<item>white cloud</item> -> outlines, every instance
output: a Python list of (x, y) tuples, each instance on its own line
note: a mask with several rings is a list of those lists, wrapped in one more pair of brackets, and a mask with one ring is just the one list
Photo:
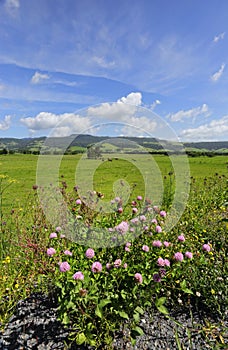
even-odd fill
[(221, 77), (223, 73), (225, 68), (225, 64), (223, 63), (218, 71), (214, 73), (211, 77), (211, 80), (214, 82), (218, 81)]
[(102, 68), (112, 68), (116, 65), (115, 62), (116, 61), (109, 61), (104, 59), (106, 58), (102, 57), (94, 56), (92, 59), (96, 64)]
[(48, 112), (40, 112), (37, 116), (33, 117), (20, 118), (20, 122), (26, 126), (32, 134), (33, 133), (42, 130), (46, 130), (51, 129), (51, 136), (68, 136), (74, 133), (78, 133), (77, 134), (85, 132), (91, 127), (90, 120), (89, 118), (85, 117), (72, 113), (56, 114)]
[(183, 130), (180, 134), (180, 138), (181, 137), (185, 140), (195, 141), (202, 140), (206, 141), (206, 140), (210, 141), (215, 140), (227, 140), (228, 134), (228, 115), (218, 120), (213, 120), (209, 123), (200, 126), (196, 128), (191, 128)]
[(223, 32), (214, 37), (213, 42), (218, 42), (219, 40), (223, 40), (225, 35), (225, 32)]
[(6, 0), (4, 5), (7, 12), (12, 16), (16, 16), (18, 11), (20, 7), (20, 1), (18, 0)]
[(50, 78), (49, 75), (40, 73), (38, 72), (34, 72), (36, 73), (32, 76), (31, 81), (32, 84), (38, 84), (44, 80), (46, 80)]
[(201, 105), (203, 106), (193, 108), (188, 110), (181, 110), (176, 113), (173, 114), (169, 114), (167, 117), (172, 120), (170, 121), (176, 122), (181, 121), (184, 119), (189, 118), (193, 120), (198, 116), (208, 117), (210, 114), (210, 112), (208, 106), (205, 104)]
[(161, 104), (161, 101), (157, 99), (158, 100), (155, 100), (151, 105), (150, 107), (153, 111), (156, 107), (156, 106)]
[(124, 97), (123, 97), (112, 103), (103, 103), (98, 106), (88, 108), (87, 115), (93, 117), (95, 117), (103, 121), (112, 122), (118, 122), (123, 125), (120, 131), (120, 134), (128, 136), (135, 136), (142, 135), (142, 131), (145, 131), (147, 133), (154, 131), (157, 125), (157, 121), (152, 120), (145, 116), (136, 116), (136, 114), (138, 107), (142, 106), (142, 94), (139, 92), (133, 92)]
[(11, 117), (10, 115), (6, 115), (2, 121), (0, 119), (0, 130), (4, 131), (9, 129), (11, 125)]
[(142, 94), (139, 92), (133, 92), (128, 95), (117, 100), (117, 102), (109, 103), (102, 103), (101, 105), (93, 107), (89, 107), (87, 113), (90, 116), (101, 118), (104, 120), (120, 121), (124, 121), (128, 120), (129, 117), (134, 115), (135, 111), (137, 110), (137, 106), (140, 106), (142, 103)]

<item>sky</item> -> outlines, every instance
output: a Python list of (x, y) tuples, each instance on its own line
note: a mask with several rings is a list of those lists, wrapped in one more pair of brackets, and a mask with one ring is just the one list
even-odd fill
[(43, 0), (36, 1), (26, 0), (0, 0), (0, 137), (15, 137), (64, 136), (82, 133), (109, 136), (149, 136), (163, 138), (177, 139), (182, 142), (211, 141), (228, 141), (228, 1), (168, 0)]

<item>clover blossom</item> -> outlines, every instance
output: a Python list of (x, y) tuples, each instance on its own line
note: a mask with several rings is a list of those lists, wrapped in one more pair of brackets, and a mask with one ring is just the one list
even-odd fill
[(57, 251), (53, 248), (51, 247), (47, 249), (47, 255), (50, 256), (54, 255), (56, 252)]
[(61, 272), (65, 272), (70, 270), (70, 264), (69, 266), (68, 262), (64, 261), (66, 262), (63, 262), (59, 264), (59, 268)]
[(54, 239), (52, 238), (57, 238), (57, 233), (56, 232), (52, 232), (49, 237), (49, 238)]
[(97, 261), (93, 263), (91, 269), (93, 273), (98, 273), (102, 271), (102, 264), (99, 262)]
[(146, 252), (149, 252), (149, 247), (147, 245), (143, 245), (142, 250)]
[(143, 280), (143, 278), (141, 274), (140, 273), (136, 273), (134, 276), (135, 280), (139, 283), (141, 284)]
[(84, 280), (84, 276), (82, 272), (80, 271), (77, 272), (73, 275), (73, 279), (78, 280)]
[(87, 249), (85, 254), (88, 259), (90, 259), (94, 257), (95, 253), (93, 249), (91, 248), (89, 248)]
[(207, 252), (210, 252), (211, 248), (209, 244), (204, 244), (202, 247), (203, 250)]
[(179, 262), (183, 261), (184, 258), (182, 253), (181, 252), (177, 252), (174, 254), (174, 259), (177, 261), (181, 261)]

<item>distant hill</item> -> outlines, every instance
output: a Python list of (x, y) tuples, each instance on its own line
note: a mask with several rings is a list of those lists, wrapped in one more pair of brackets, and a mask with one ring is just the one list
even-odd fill
[[(83, 134), (78, 135), (72, 135), (68, 137), (57, 137), (49, 138), (45, 137), (31, 138), (0, 138), (0, 153), (13, 153), (17, 152), (22, 153), (31, 153), (38, 154), (42, 148), (42, 152), (53, 153), (58, 153), (64, 149), (68, 153), (80, 153), (90, 146), (98, 143), (104, 141), (105, 144), (115, 142), (113, 152), (118, 148), (125, 149), (134, 148), (132, 145), (136, 144), (141, 146), (151, 153), (161, 153), (167, 151), (175, 153), (180, 153), (182, 145), (175, 142), (163, 141), (159, 141), (154, 138), (140, 137), (122, 137), (114, 138), (106, 136), (95, 136)], [(207, 155), (208, 153), (213, 154), (228, 154), (228, 141), (220, 141), (216, 142), (190, 142), (182, 143), (188, 155)], [(111, 149), (104, 146), (104, 151), (106, 148), (106, 152), (111, 152)]]

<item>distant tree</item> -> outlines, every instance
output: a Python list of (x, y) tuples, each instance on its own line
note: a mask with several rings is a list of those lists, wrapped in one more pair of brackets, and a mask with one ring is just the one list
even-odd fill
[(9, 153), (7, 149), (8, 148), (2, 148), (4, 149), (0, 150), (0, 154), (5, 155)]

